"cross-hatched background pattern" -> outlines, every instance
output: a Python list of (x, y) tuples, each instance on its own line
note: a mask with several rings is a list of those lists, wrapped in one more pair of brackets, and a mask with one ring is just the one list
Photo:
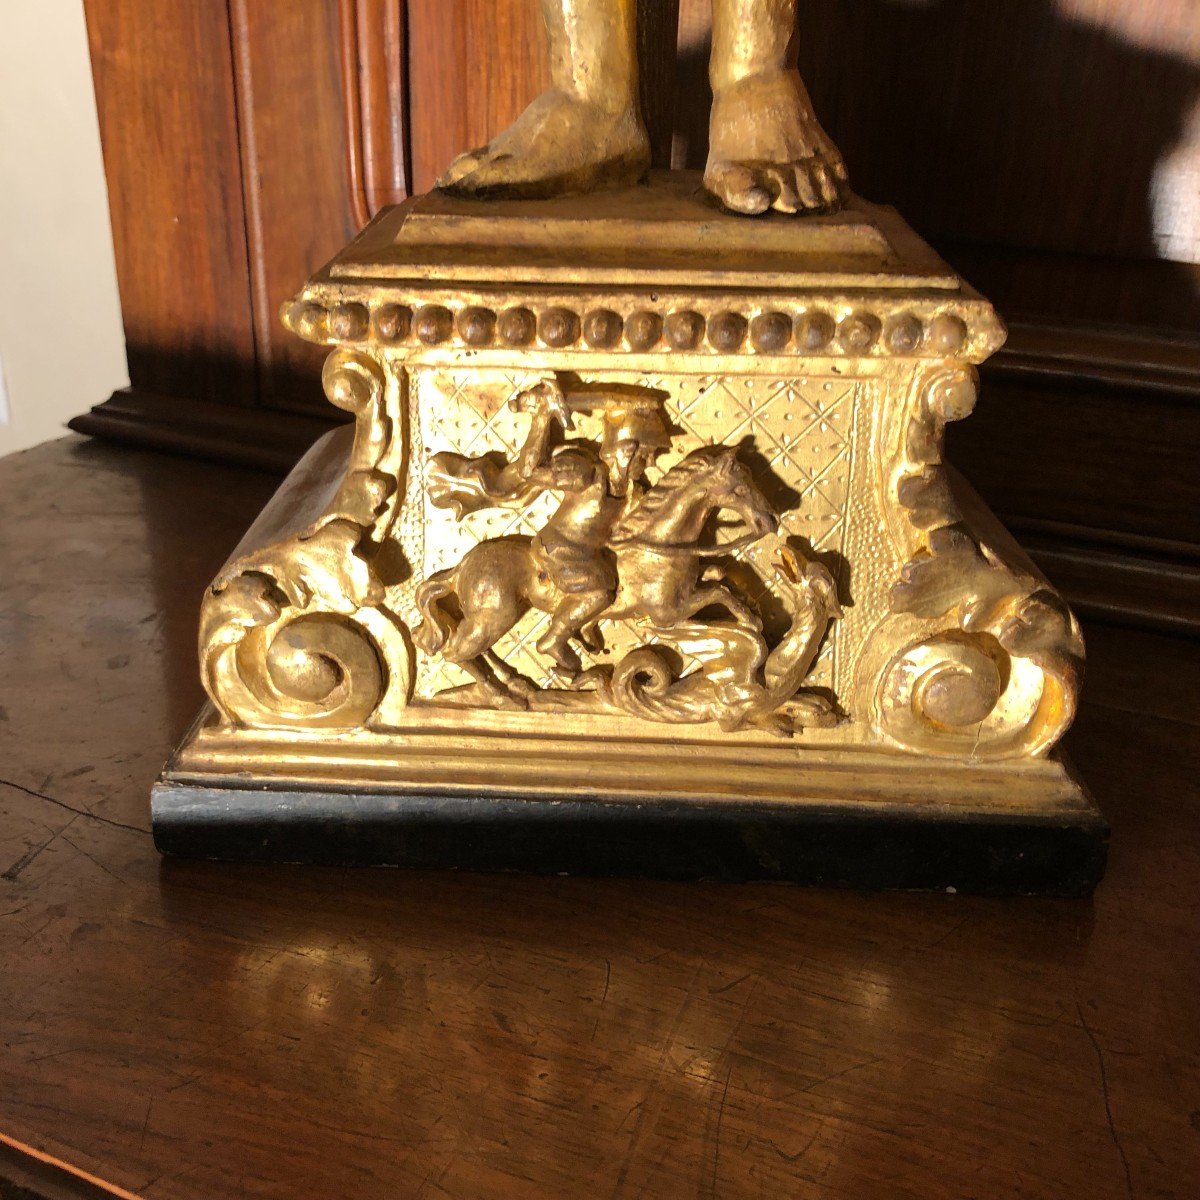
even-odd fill
[[(834, 378), (656, 377), (617, 373), (583, 378), (586, 383), (632, 384), (664, 391), (674, 434), (671, 449), (659, 457), (652, 482), (697, 446), (719, 443), (738, 444), (742, 461), (752, 468), (757, 482), (782, 517), (781, 532), (795, 537), (835, 568), (845, 540), (850, 492), (856, 384)], [(411, 390), (411, 457), (406, 501), (396, 533), (414, 574), (396, 597), (401, 617), (414, 626), (419, 619), (412, 597), (418, 584), (435, 571), (454, 566), (479, 541), (511, 534), (535, 534), (554, 509), (555, 497), (545, 494), (523, 509), (487, 509), (456, 521), (452, 512), (429, 505), (422, 483), (430, 456), (444, 450), (472, 457), (495, 451), (512, 458), (524, 440), (529, 418), (510, 410), (507, 403), (538, 376), (509, 372), (428, 368), (414, 372)], [(549, 618), (532, 611), (494, 649), (504, 660), (540, 686), (552, 685), (555, 679), (535, 645)], [(614, 662), (628, 650), (653, 639), (636, 622), (602, 623), (606, 650), (594, 656), (583, 653), (585, 665)], [(470, 681), (460, 667), (420, 655), (414, 692), (421, 698)], [(836, 623), (809, 682), (829, 688), (835, 678)], [(743, 563), (736, 582), (753, 600), (761, 599), (761, 584)], [(599, 438), (599, 420), (577, 415), (575, 436)], [(767, 633), (773, 630), (767, 610)]]

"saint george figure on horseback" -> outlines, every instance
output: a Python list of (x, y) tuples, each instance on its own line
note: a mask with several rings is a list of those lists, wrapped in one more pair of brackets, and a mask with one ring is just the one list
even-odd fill
[[(761, 624), (741, 598), (705, 570), (699, 543), (713, 513), (734, 512), (749, 531), (738, 546), (776, 529), (776, 517), (732, 447), (712, 446), (696, 449), (649, 488), (645, 472), (670, 441), (660, 398), (646, 391), (575, 392), (569, 399), (555, 381), (545, 381), (515, 397), (511, 407), (531, 415), (531, 428), (515, 460), (500, 467), (492, 457), (469, 458), (449, 452), (434, 455), (428, 475), (431, 502), (461, 515), (489, 506), (525, 503), (546, 490), (562, 496), (556, 511), (534, 537), (501, 537), (478, 543), (455, 568), (436, 573), (419, 586), (415, 599), (424, 620), (413, 635), (418, 647), (459, 664), (498, 699), (515, 699), (521, 682), (491, 648), (532, 607), (551, 615), (537, 646), (569, 680), (579, 676), (581, 663), (571, 639), (597, 650), (599, 618), (646, 618), (655, 629), (668, 629), (710, 606), (724, 607), (737, 626), (757, 632)], [(603, 423), (600, 445), (576, 438), (550, 450), (553, 428), (572, 431), (574, 411), (594, 411)], [(457, 603), (458, 618), (444, 605), (452, 596)]]

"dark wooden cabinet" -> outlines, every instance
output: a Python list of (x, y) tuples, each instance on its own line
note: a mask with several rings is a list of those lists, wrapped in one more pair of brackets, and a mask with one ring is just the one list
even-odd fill
[[(1200, 84), (1200, 14), (1189, 0), (1143, 0), (1138, 5), (1042, 0), (803, 0), (797, 51), (820, 115), (846, 155), (855, 186), (870, 199), (888, 201), (999, 307), (1011, 327), (1010, 345), (987, 367), (980, 411), (952, 434), (952, 455), (1083, 610), (1174, 629), (1200, 629), (1200, 474), (1191, 464), (1200, 439), (1200, 237), (1177, 167), (1200, 158), (1194, 107)], [(286, 335), (275, 316), (280, 304), (380, 206), (429, 187), (449, 158), (504, 125), (545, 84), (544, 41), (535, 0), (206, 0), (170, 6), (149, 0), (86, 0), (132, 385), (74, 422), (77, 430), (283, 469), (336, 417), (318, 389), (320, 352)], [(700, 166), (706, 150), (708, 0), (643, 0), (643, 88), (658, 163)]]

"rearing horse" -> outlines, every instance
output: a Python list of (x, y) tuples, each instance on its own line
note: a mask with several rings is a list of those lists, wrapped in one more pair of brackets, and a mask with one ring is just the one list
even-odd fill
[[(602, 619), (646, 617), (655, 628), (667, 629), (713, 605), (724, 607), (738, 625), (758, 630), (760, 623), (743, 601), (722, 582), (702, 581), (705, 558), (755, 540), (776, 529), (778, 520), (732, 446), (706, 446), (693, 451), (658, 481), (634, 508), (616, 523), (608, 545), (617, 562), (618, 589)], [(531, 607), (554, 613), (565, 596), (550, 577), (537, 569), (529, 537), (501, 537), (482, 542), (471, 549), (456, 567), (435, 573), (418, 587), (415, 600), (423, 619), (413, 638), (425, 653), (438, 653), (467, 670), (478, 682), (491, 686), (492, 680), (486, 666), (504, 667), (489, 651)], [(716, 511), (733, 511), (747, 527), (747, 535), (728, 545), (702, 550), (698, 544), (710, 516)], [(457, 621), (441, 602), (455, 595), (462, 618)]]

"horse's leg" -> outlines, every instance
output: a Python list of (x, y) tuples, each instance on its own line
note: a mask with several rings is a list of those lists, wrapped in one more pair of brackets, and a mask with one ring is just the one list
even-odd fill
[(515, 669), (511, 667), (493, 650), (489, 649), (484, 653), (483, 658), (500, 681), (510, 694), (524, 698), (528, 696), (537, 689), (534, 683)]
[(538, 639), (537, 646), (538, 650), (548, 655), (562, 671), (573, 677), (579, 674), (582, 665), (578, 654), (569, 644), (570, 638), (579, 632), (583, 626), (595, 620), (607, 609), (612, 600), (612, 592), (605, 588), (592, 591), (567, 595), (555, 610), (544, 634)]
[(525, 707), (525, 693), (529, 690), (516, 685), (519, 677), (490, 650), (491, 645), (508, 629), (491, 622), (468, 617), (463, 620), (444, 653), (445, 658), (463, 668), (474, 680), (505, 707)]
[(594, 653), (600, 653), (604, 648), (604, 638), (598, 622), (594, 620), (582, 626), (576, 635), (578, 639), (585, 648)]
[(669, 556), (647, 552), (633, 551), (618, 559), (620, 576), (623, 581), (637, 581), (637, 586), (627, 594), (619, 595), (607, 615), (620, 618), (629, 615), (645, 615), (655, 627), (666, 629), (678, 624), (710, 605), (724, 607), (739, 625), (761, 632), (761, 621), (728, 587), (718, 582), (702, 583), (697, 561), (680, 555)]
[[(754, 613), (727, 587), (721, 584), (715, 584), (696, 589), (670, 615), (667, 625), (677, 624), (693, 616), (704, 608), (715, 605), (725, 608), (739, 625), (750, 628), (757, 632), (761, 631), (762, 625), (760, 618)], [(652, 613), (651, 618), (658, 625), (657, 614)]]
[(462, 667), (477, 681), (492, 691), (507, 695), (504, 685), (509, 682), (501, 671), (492, 672), (486, 653), (523, 615), (528, 606), (522, 585), (520, 562), (505, 561), (517, 557), (527, 560), (527, 547), (504, 543), (482, 543), (465, 557), (458, 570), (456, 592), (463, 617), (442, 648), (442, 657)]

